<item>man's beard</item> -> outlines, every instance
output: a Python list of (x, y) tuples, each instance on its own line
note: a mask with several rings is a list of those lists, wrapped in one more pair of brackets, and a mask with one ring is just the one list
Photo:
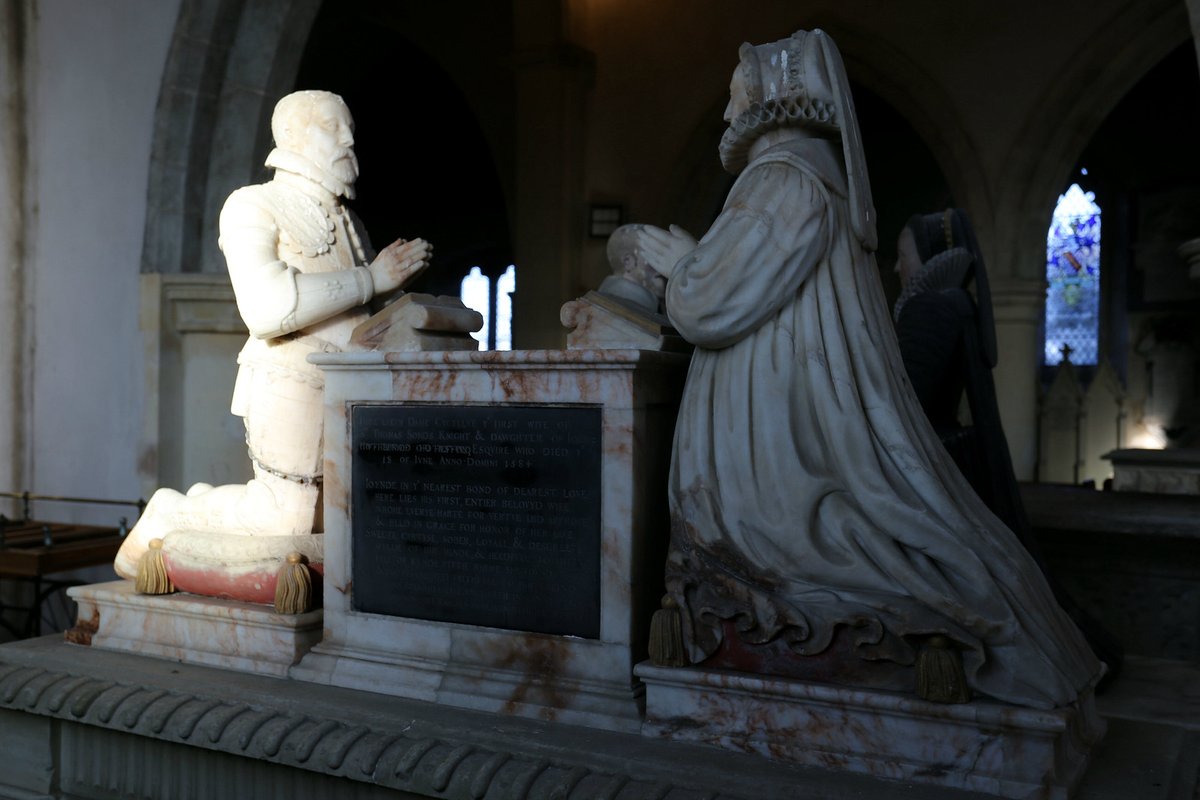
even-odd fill
[(312, 154), (282, 149), (277, 147), (269, 153), (265, 163), (270, 168), (301, 176), (323, 187), (332, 194), (350, 199), (355, 198), (354, 183), (358, 175), (358, 164), (352, 150), (341, 151), (331, 160), (324, 158), (319, 162), (313, 159)]
[(348, 150), (339, 153), (327, 170), (331, 176), (349, 186), (353, 186), (359, 174), (359, 167), (356, 156), (352, 150)]

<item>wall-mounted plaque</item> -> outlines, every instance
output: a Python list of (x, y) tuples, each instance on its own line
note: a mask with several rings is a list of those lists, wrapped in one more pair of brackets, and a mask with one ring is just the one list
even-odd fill
[(435, 621), (598, 639), (600, 620), (601, 410), (596, 407), (400, 404), (362, 405), (351, 408), (352, 483), (351, 502), (353, 572), (352, 607), (359, 611)]

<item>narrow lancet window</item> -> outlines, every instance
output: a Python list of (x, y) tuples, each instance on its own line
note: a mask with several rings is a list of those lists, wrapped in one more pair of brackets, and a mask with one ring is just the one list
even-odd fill
[(516, 287), (516, 278), (515, 265), (509, 265), (507, 269), (498, 279), (496, 285), (497, 294), (496, 301), (496, 325), (495, 350), (512, 350), (512, 295)]
[[(479, 350), (512, 350), (512, 295), (516, 287), (516, 265), (509, 265), (505, 272), (498, 277), (494, 284), (482, 271), (480, 267), (472, 267), (469, 273), (461, 282), (460, 298), (465, 305), (480, 312), (484, 319), (483, 327), (472, 335), (479, 343)], [(495, 324), (493, 329), (493, 311)]]
[(1085, 192), (1078, 184), (1073, 184), (1058, 200), (1047, 236), (1046, 278), (1048, 283), (1045, 306), (1044, 364), (1057, 365), (1063, 360), (1064, 349), (1073, 364), (1093, 365), (1097, 363), (1099, 322), (1101, 208), (1096, 204), (1093, 192)]
[(482, 314), (484, 322), (483, 327), (472, 335), (479, 343), (479, 350), (488, 350), (491, 305), (490, 298), (491, 281), (478, 266), (474, 266), (461, 283), (460, 298), (464, 304)]

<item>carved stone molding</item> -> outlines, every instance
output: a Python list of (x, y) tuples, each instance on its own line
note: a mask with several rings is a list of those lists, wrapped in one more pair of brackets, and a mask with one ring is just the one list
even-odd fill
[[(28, 658), (8, 659), (0, 652), (0, 708), (209, 751), (215, 751), (430, 797), (497, 800), (504, 798), (608, 798), (612, 800), (713, 800), (736, 797), (716, 788), (680, 785), (625, 761), (626, 769), (605, 770), (580, 762), (596, 754), (566, 745), (557, 747), (554, 755), (501, 748), (473, 738), (467, 729), (434, 731), (410, 717), (399, 716), (385, 724), (348, 714), (334, 720), (302, 698), (322, 689), (294, 681), (249, 680), (278, 687), (278, 692), (257, 691), (252, 702), (204, 685), (193, 692), (145, 680), (147, 675), (135, 673), (139, 683), (114, 680), (103, 674), (91, 677), (85, 664), (77, 671), (54, 666), (33, 666)], [(532, 733), (552, 739), (559, 738), (542, 726)], [(79, 650), (78, 661), (90, 660), (92, 653)]]

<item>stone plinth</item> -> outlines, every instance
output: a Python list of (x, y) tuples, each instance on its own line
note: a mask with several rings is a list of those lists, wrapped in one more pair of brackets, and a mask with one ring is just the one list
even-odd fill
[[(675, 414), (687, 364), (686, 356), (638, 350), (422, 353), (357, 353), (311, 357), (325, 372), (325, 637), (290, 673), (294, 678), (475, 709), (629, 731), (640, 728), (643, 696), (632, 667), (643, 657), (649, 620), (662, 591), (662, 565), (668, 534), (664, 497)], [(414, 545), (405, 515), (408, 508), (421, 508), (422, 543), (444, 547), (443, 532), (468, 552), (482, 545), (492, 554), (452, 556), (469, 560), (499, 557), (471, 519), (491, 523), (501, 516), (493, 502), (484, 518), (474, 510), (459, 512), (479, 486), (467, 465), (455, 491), (426, 496), (410, 470), (397, 483), (386, 512), (351, 503), (350, 496), (390, 483), (381, 451), (395, 449), (397, 461), (410, 455), (403, 426), (417, 417), (427, 424), (445, 409), (447, 424), (466, 418), (479, 434), (491, 408), (499, 424), (525, 425), (544, 408), (547, 420), (582, 412), (589, 445), (571, 451), (598, 461), (599, 484), (585, 492), (598, 510), (598, 533), (587, 574), (556, 573), (556, 584), (595, 583), (596, 612), (575, 636), (556, 634), (553, 620), (539, 633), (516, 622), (494, 626), (453, 622), (454, 612), (418, 614), (373, 613), (388, 572), (377, 564), (354, 566), (353, 530), (400, 553)], [(521, 485), (522, 468), (530, 470), (529, 480), (576, 478), (570, 461), (539, 460), (561, 453), (529, 433), (527, 450), (516, 451), (515, 488)], [(476, 447), (464, 428), (447, 437), (431, 435), (430, 448), (416, 454), (420, 464), (466, 463), (469, 459), (496, 459), (494, 451)], [(464, 604), (478, 574), (461, 580), (455, 563), (447, 565), (445, 605)], [(363, 418), (399, 425), (394, 441), (375, 428), (377, 440), (363, 443)], [(505, 557), (538, 561), (527, 543), (514, 542)], [(531, 520), (529, 537), (507, 517), (511, 539), (526, 539), (544, 535), (531, 528), (549, 520)], [(366, 452), (377, 456), (367, 472), (354, 477), (355, 462), (362, 471)], [(370, 603), (361, 584), (371, 566)], [(562, 476), (535, 475), (552, 463)]]
[(1125, 491), (1164, 494), (1200, 495), (1200, 448), (1179, 448), (1166, 450), (1134, 449), (1113, 450), (1102, 457), (1112, 462), (1114, 471), (1113, 488), (1117, 491)]
[[(756, 756), (646, 737), (432, 705), (411, 700), (67, 645), (55, 636), (0, 645), (0, 751), (6, 758), (0, 773), (0, 797), (6, 800), (132, 798), (184, 800), (228, 800), (234, 798), (449, 800), (772, 800), (868, 798), (882, 800), (984, 800), (977, 794), (877, 780), (866, 776), (766, 761)], [(1096, 780), (1117, 789), (1079, 800), (1168, 800), (1176, 794), (1149, 786), (1175, 763), (1187, 741), (1164, 747), (1160, 738), (1141, 737), (1144, 746), (1120, 751), (1101, 764), (1117, 767)], [(1142, 778), (1138, 782), (1114, 780), (1122, 768)]]
[(1090, 688), (1073, 707), (1044, 711), (977, 701), (959, 705), (939, 705), (901, 694), (850, 689), (733, 672), (692, 668), (659, 668), (643, 662), (635, 670), (647, 686), (645, 735), (678, 741), (701, 742), (737, 751), (753, 752), (776, 760), (975, 791), (1011, 798), (1068, 798), (1087, 768), (1089, 750), (1103, 736), (1105, 725), (1096, 712)]
[(322, 612), (318, 610), (299, 615), (278, 615), (271, 607), (185, 594), (153, 596), (136, 594), (131, 580), (69, 588), (67, 593), (78, 603), (78, 625), (66, 633), (68, 641), (96, 648), (177, 660), (182, 662), (283, 677), (321, 637)]

